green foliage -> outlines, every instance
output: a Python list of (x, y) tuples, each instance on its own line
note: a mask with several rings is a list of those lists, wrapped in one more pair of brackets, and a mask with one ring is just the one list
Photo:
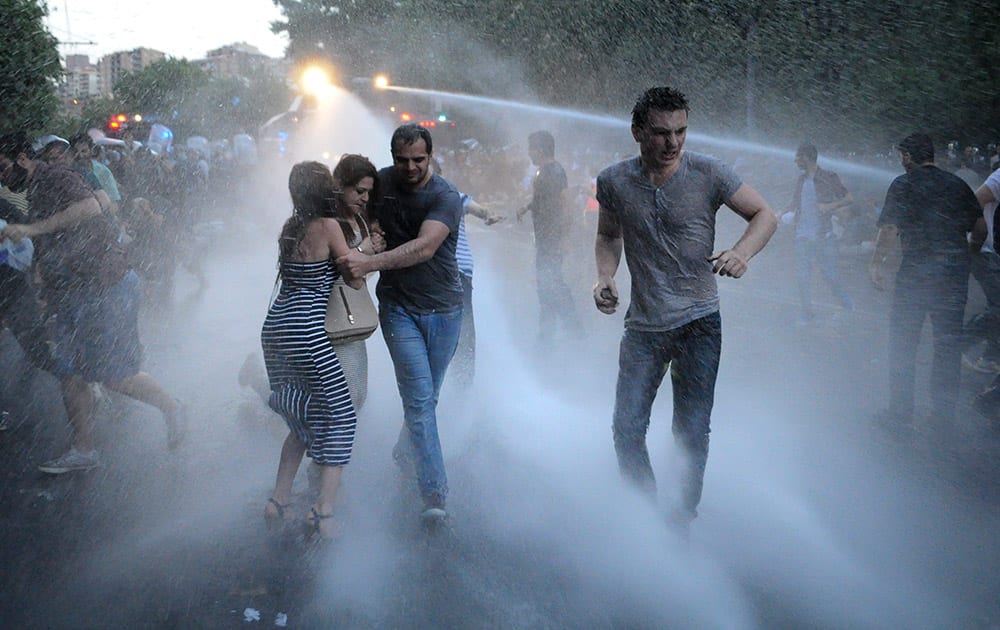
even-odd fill
[(0, 41), (3, 47), (0, 56), (0, 82), (3, 86), (3, 97), (0, 101), (0, 129), (35, 131), (43, 130), (58, 109), (56, 82), (61, 74), (61, 69), (56, 40), (45, 28), (43, 19), (47, 13), (46, 3), (29, 0), (0, 0)]
[(349, 76), (368, 76), (383, 70), (408, 85), (466, 91), (507, 98), (534, 97), (544, 101), (589, 110), (626, 111), (640, 91), (653, 84), (672, 84), (690, 94), (698, 126), (795, 143), (806, 136), (827, 146), (882, 149), (917, 128), (964, 142), (984, 143), (1000, 139), (1000, 93), (990, 82), (1000, 49), (1000, 14), (988, 3), (942, 0), (912, 3), (901, 0), (733, 0), (653, 2), (646, 0), (510, 0), (485, 3), (477, 0), (274, 0), (286, 19), (271, 28), (289, 34), (292, 59), (327, 58)]
[(83, 116), (91, 125), (100, 126), (112, 115), (119, 112), (140, 113), (149, 120), (157, 119), (172, 129), (176, 138), (202, 135), (211, 138), (231, 137), (240, 132), (255, 134), (258, 127), (271, 116), (287, 107), (291, 97), (288, 89), (281, 78), (262, 72), (248, 78), (215, 78), (188, 60), (168, 58), (152, 64), (140, 71), (123, 76), (115, 87), (115, 97), (102, 99), (88, 104)]

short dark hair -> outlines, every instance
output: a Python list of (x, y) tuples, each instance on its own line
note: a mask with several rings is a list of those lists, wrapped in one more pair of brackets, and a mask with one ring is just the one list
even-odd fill
[(649, 112), (653, 110), (669, 112), (682, 110), (689, 113), (689, 105), (685, 95), (679, 91), (669, 87), (664, 86), (650, 88), (644, 92), (634, 105), (632, 112), (632, 124), (638, 127), (644, 126), (648, 120)]
[(391, 155), (395, 155), (396, 146), (411, 145), (421, 139), (424, 140), (428, 155), (433, 152), (432, 138), (430, 132), (423, 126), (413, 123), (409, 123), (401, 126), (396, 129), (393, 134), (390, 143)]
[(92, 137), (86, 132), (82, 132), (74, 135), (69, 138), (69, 143), (71, 147), (81, 142), (86, 143), (89, 147), (94, 148), (94, 141)]
[(808, 159), (813, 162), (816, 162), (818, 157), (818, 151), (814, 144), (808, 143), (803, 143), (797, 148), (796, 155), (800, 155)]
[(26, 133), (19, 131), (0, 135), (0, 154), (5, 156), (12, 160), (16, 160), (19, 155), (23, 153), (30, 158), (35, 158), (35, 153), (32, 144)]
[(543, 130), (532, 132), (528, 137), (528, 144), (529, 148), (538, 148), (547, 158), (554, 158), (555, 154), (555, 141), (553, 136), (550, 132)]
[(934, 161), (935, 152), (932, 140), (928, 134), (918, 132), (909, 135), (897, 144), (897, 150), (903, 153), (907, 153), (915, 163), (920, 164)]

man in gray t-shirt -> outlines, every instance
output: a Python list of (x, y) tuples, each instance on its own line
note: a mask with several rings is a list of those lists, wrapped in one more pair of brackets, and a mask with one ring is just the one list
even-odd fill
[[(652, 404), (667, 369), (670, 365), (674, 401), (673, 434), (688, 458), (680, 508), (673, 514), (684, 527), (697, 515), (707, 457), (711, 413), (721, 348), (721, 323), (715, 274), (739, 279), (746, 271), (748, 261), (764, 247), (776, 229), (776, 218), (765, 200), (728, 166), (711, 157), (685, 151), (688, 105), (683, 94), (666, 86), (648, 89), (633, 107), (631, 131), (640, 149), (640, 156), (608, 167), (597, 178), (597, 199), (601, 207), (595, 249), (598, 277), (593, 293), (597, 308), (608, 315), (617, 309), (618, 294), (614, 279), (624, 249), (631, 278), (631, 298), (620, 348), (619, 369), (613, 425), (615, 446), (621, 472), (655, 498), (656, 485), (645, 442)], [(734, 247), (714, 253), (716, 212), (724, 204), (748, 221), (747, 228)]]

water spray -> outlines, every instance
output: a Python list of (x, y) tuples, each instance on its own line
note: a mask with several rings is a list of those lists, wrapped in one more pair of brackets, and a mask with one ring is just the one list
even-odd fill
[[(455, 102), (494, 107), (501, 109), (526, 111), (566, 119), (578, 120), (613, 128), (629, 128), (631, 124), (630, 120), (609, 115), (589, 113), (571, 109), (525, 103), (511, 100), (452, 92), (392, 85), (384, 75), (379, 75), (373, 80), (377, 88)], [(795, 150), (748, 141), (729, 138), (722, 138), (702, 133), (690, 132), (686, 136), (693, 142), (703, 145), (747, 152), (760, 155), (769, 155), (790, 161), (794, 160)], [(841, 159), (820, 158), (820, 162), (825, 166), (842, 173), (849, 173), (887, 182), (892, 180), (900, 173), (881, 168), (864, 165)]]

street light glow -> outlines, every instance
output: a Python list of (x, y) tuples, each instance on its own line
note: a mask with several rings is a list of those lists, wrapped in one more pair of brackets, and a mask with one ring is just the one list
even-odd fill
[(389, 80), (387, 76), (381, 74), (374, 77), (373, 82), (375, 88), (382, 90), (387, 89), (389, 85)]
[(331, 84), (330, 76), (325, 70), (317, 66), (310, 66), (304, 70), (300, 78), (300, 84), (303, 91), (308, 94), (317, 95), (329, 88)]

